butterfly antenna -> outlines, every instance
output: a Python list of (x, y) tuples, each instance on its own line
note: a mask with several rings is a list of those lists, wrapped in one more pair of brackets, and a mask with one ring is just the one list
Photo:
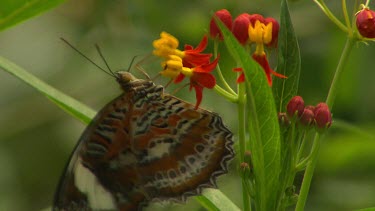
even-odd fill
[(188, 83), (174, 90), (171, 94), (172, 95), (174, 95), (180, 91), (184, 88), (188, 86), (189, 85), (191, 84)]
[(96, 49), (98, 53), (108, 69), (111, 75), (115, 77), (116, 79), (116, 75), (112, 70), (108, 64), (108, 63), (104, 56), (103, 56), (102, 52), (100, 48), (96, 43), (95, 45)]
[(91, 59), (88, 57), (75, 47), (66, 40), (63, 38), (59, 38), (64, 42), (79, 54), (91, 63), (104, 72), (109, 75), (113, 77), (115, 77), (112, 72), (110, 73), (108, 73), (105, 69), (101, 67), (97, 64)]
[(143, 58), (141, 59), (143, 60), (141, 60), (135, 64), (135, 68), (143, 74), (147, 79), (151, 80), (151, 78), (147, 73), (142, 67), (141, 64), (143, 63), (150, 58), (151, 54), (149, 54)]

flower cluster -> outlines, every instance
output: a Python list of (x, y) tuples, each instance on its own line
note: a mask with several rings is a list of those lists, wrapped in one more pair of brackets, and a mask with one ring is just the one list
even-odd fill
[(196, 97), (197, 101), (195, 106), (196, 110), (202, 101), (203, 92), (203, 88), (213, 88), (216, 84), (215, 77), (210, 73), (215, 69), (218, 62), (218, 58), (211, 62), (210, 61), (212, 54), (201, 53), (205, 50), (208, 40), (206, 35), (195, 49), (192, 45), (185, 45), (184, 50), (178, 50), (179, 42), (175, 37), (163, 31), (160, 35), (160, 39), (155, 40), (153, 43), (154, 49), (153, 54), (163, 58), (162, 66), (163, 70), (159, 74), (172, 79), (176, 83), (180, 83), (187, 76), (190, 80), (190, 90), (194, 89), (196, 93)]
[(303, 98), (299, 96), (295, 96), (288, 102), (286, 114), (284, 113), (279, 114), (280, 121), (286, 125), (290, 123), (290, 119), (295, 119), (301, 124), (308, 127), (315, 125), (319, 131), (323, 130), (330, 127), (332, 123), (332, 116), (329, 108), (326, 103), (320, 102), (316, 106), (308, 105), (306, 107)]
[[(268, 47), (273, 48), (277, 47), (278, 33), (279, 29), (279, 25), (277, 21), (273, 18), (269, 17), (265, 19), (262, 15), (256, 14), (251, 14), (245, 13), (238, 15), (232, 23), (232, 16), (227, 10), (223, 9), (216, 12), (215, 16), (220, 20), (231, 30), (233, 34), (242, 45), (255, 45), (255, 51), (252, 55), (252, 58), (264, 69), (269, 85), (272, 86), (272, 79), (271, 74), (277, 77), (282, 78), (287, 78), (284, 75), (277, 73), (270, 68), (265, 50), (265, 46)], [(221, 40), (223, 39), (222, 35), (220, 31), (217, 26), (214, 18), (212, 18), (210, 24), (210, 33), (211, 37)], [(239, 83), (243, 82), (245, 79), (243, 72), (236, 81)], [(235, 68), (234, 71), (240, 72), (243, 70), (240, 68)]]

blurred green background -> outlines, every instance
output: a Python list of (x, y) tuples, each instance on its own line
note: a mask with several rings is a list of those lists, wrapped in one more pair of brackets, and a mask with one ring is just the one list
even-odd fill
[[(279, 13), (279, 1), (244, 0), (230, 1), (171, 1), (122, 0), (112, 1), (76, 0), (67, 2), (52, 10), (0, 33), (0, 55), (11, 60), (51, 85), (97, 110), (121, 93), (117, 83), (80, 56), (60, 40), (60, 36), (65, 38), (99, 64), (104, 66), (93, 45), (99, 44), (112, 69), (126, 69), (134, 55), (145, 56), (152, 51), (152, 41), (158, 38), (160, 32), (164, 30), (179, 38), (181, 47), (186, 43), (196, 45), (208, 30), (208, 25), (212, 12), (224, 8), (228, 9), (234, 17), (243, 12), (258, 13), (278, 19)], [(4, 71), (0, 71), (0, 210), (39, 210), (50, 206), (57, 183), (70, 153), (85, 127), (85, 125), (64, 112), (35, 90)], [(333, 109), (334, 118), (338, 121), (324, 139), (318, 164), (305, 210), (350, 210), (375, 206), (375, 53), (375, 46), (371, 42), (369, 46), (360, 43), (355, 47), (345, 70), (345, 74), (340, 85), (340, 92)], [(345, 35), (329, 21), (312, 1), (292, 1), (289, 6), (301, 49), (302, 65), (299, 94), (303, 96), (307, 104), (315, 104), (325, 99), (331, 79), (345, 41)], [(212, 91), (206, 89), (202, 107), (218, 112), (232, 130), (236, 131), (236, 116), (235, 107), (228, 102), (216, 103), (220, 98)], [(232, 174), (219, 178), (219, 188), (241, 207), (241, 190), (239, 178), (236, 174), (236, 162), (232, 162)], [(190, 199), (187, 206), (165, 203), (152, 205), (149, 210), (159, 209), (190, 210), (204, 210), (194, 199)], [(221, 64), (229, 80), (235, 81), (235, 76), (230, 70), (234, 63), (223, 50)], [(158, 60), (151, 60), (142, 65), (150, 75), (155, 75), (160, 69)], [(176, 95), (194, 103), (194, 93), (182, 91)], [(329, 4), (335, 14), (341, 14), (340, 2), (337, 1)], [(211, 42), (208, 50), (212, 49)]]

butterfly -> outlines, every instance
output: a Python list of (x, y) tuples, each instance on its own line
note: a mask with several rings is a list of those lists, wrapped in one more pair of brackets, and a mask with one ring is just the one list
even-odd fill
[(154, 84), (151, 80), (137, 79), (130, 72), (120, 71), (115, 76), (123, 91), (121, 95), (110, 102), (100, 110), (81, 136), (72, 154), (63, 174), (55, 195), (53, 210), (140, 210), (150, 202), (163, 200), (176, 201), (185, 201), (187, 197), (200, 194), (203, 188), (210, 187), (216, 187), (216, 177), (228, 172), (228, 163), (234, 156), (232, 134), (229, 129), (225, 127), (220, 116), (215, 113), (200, 108), (196, 109), (193, 105), (164, 92), (163, 86)]

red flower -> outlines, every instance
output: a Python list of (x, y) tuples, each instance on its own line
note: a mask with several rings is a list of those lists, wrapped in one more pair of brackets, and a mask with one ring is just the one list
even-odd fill
[[(214, 15), (218, 17), (218, 20), (219, 18), (230, 31), (232, 27), (232, 17), (228, 10), (224, 9), (217, 11)], [(223, 38), (222, 34), (215, 21), (214, 17), (213, 16), (210, 22), (210, 34), (212, 38), (214, 38), (218, 37), (220, 39), (218, 40), (223, 40)]]
[(198, 66), (191, 68), (189, 72), (186, 72), (182, 71), (180, 75), (175, 78), (174, 83), (178, 83), (182, 81), (185, 77), (185, 76), (189, 76), (190, 78), (190, 90), (194, 89), (196, 93), (196, 99), (197, 101), (195, 107), (196, 110), (199, 106), (202, 100), (203, 96), (203, 88), (207, 88), (212, 89), (216, 84), (216, 79), (211, 73), (216, 67), (219, 57), (218, 57), (211, 63), (206, 64)]
[(250, 18), (249, 20), (250, 15), (247, 13), (243, 13), (236, 17), (233, 23), (232, 33), (242, 45), (245, 45), (248, 41), (249, 37), (248, 30), (250, 22)]
[(260, 66), (263, 67), (264, 72), (265, 71), (269, 85), (272, 86), (272, 79), (271, 74), (277, 77), (282, 78), (287, 78), (286, 76), (276, 72), (271, 69), (268, 62), (265, 54), (258, 55), (257, 53), (254, 53), (252, 56), (255, 61), (257, 61)]
[(276, 49), (278, 40), (279, 27), (280, 28), (279, 24), (274, 18), (269, 17), (265, 19), (264, 20), (264, 24), (267, 25), (270, 23), (272, 23), (272, 39), (270, 43), (266, 44), (269, 47), (275, 47)]
[(190, 45), (185, 45), (185, 47), (183, 53), (183, 57), (182, 55), (184, 66), (188, 67), (197, 66), (209, 63), (211, 58), (212, 54), (203, 54), (200, 52), (204, 51), (207, 46), (208, 40), (207, 35), (206, 37), (205, 35), (199, 44), (196, 48), (194, 48)]
[(370, 8), (364, 8), (357, 14), (356, 21), (356, 25), (360, 34), (364, 37), (369, 38), (375, 38), (375, 13), (374, 11), (369, 9)]

